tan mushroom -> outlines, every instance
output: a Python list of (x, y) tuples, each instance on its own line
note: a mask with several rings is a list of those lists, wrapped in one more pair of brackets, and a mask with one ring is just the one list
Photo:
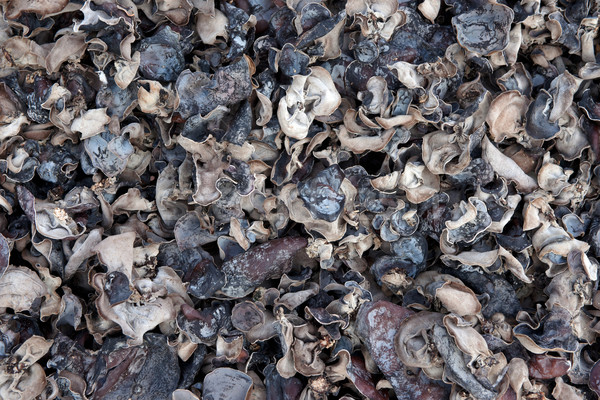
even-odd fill
[(486, 120), (488, 125), (491, 138), (496, 142), (500, 142), (507, 138), (518, 138), (520, 133), (524, 131), (524, 120), (529, 104), (529, 99), (525, 96), (521, 95), (518, 91), (507, 91), (502, 93), (492, 101)]
[(341, 97), (337, 91), (330, 75), (328, 71), (321, 67), (312, 67), (309, 75), (304, 76), (300, 75), (294, 76), (293, 81), (285, 96), (280, 101), (277, 114), (282, 130), (285, 134), (295, 139), (303, 139), (308, 133), (308, 131), (315, 117), (320, 116), (326, 116), (334, 112), (341, 103)]

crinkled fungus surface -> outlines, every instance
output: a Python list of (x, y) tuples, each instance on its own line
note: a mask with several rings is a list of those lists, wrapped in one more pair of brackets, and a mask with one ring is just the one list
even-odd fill
[(0, 0), (0, 400), (543, 400), (592, 400), (600, 397), (600, 292), (598, 285), (600, 246), (600, 2), (591, 0)]

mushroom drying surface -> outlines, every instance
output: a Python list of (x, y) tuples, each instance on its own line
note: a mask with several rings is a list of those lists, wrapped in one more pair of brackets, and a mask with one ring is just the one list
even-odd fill
[(599, 2), (591, 0), (321, 0), (0, 0), (0, 399), (15, 400), (133, 399), (138, 400), (326, 400), (431, 400), (596, 399), (600, 394), (600, 294), (597, 283), (600, 252), (600, 73)]

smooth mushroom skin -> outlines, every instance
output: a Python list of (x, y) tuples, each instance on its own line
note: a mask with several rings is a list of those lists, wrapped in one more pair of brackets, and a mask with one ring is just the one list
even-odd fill
[(226, 39), (228, 39), (228, 34), (225, 28), (227, 24), (227, 16), (220, 10), (214, 8), (212, 14), (199, 12), (197, 15), (196, 22), (196, 31), (203, 43), (210, 45), (215, 43), (219, 37)]
[(126, 275), (118, 271), (114, 271), (107, 275), (104, 288), (105, 292), (107, 293), (109, 302), (111, 306), (121, 303), (125, 301), (130, 297), (133, 292), (130, 288), (130, 283)]
[(276, 59), (277, 67), (284, 74), (291, 77), (295, 75), (302, 75), (306, 74), (306, 70), (309, 63), (309, 56), (297, 49), (291, 43), (286, 43), (279, 53)]
[(563, 376), (567, 374), (571, 367), (571, 363), (567, 359), (560, 357), (553, 357), (546, 355), (534, 355), (528, 362), (529, 376), (535, 379), (551, 379)]
[(392, 251), (397, 257), (415, 264), (415, 268), (421, 269), (425, 268), (427, 257), (429, 247), (425, 238), (425, 237), (418, 233), (410, 236), (402, 237), (392, 243)]
[(101, 133), (104, 131), (106, 126), (111, 120), (106, 113), (106, 109), (101, 108), (87, 111), (79, 117), (74, 119), (71, 126), (72, 131), (81, 132), (81, 139), (86, 139)]
[(176, 264), (183, 270), (183, 277), (182, 281), (187, 284), (187, 293), (196, 298), (201, 299), (208, 298), (214, 295), (216, 291), (223, 287), (225, 280), (223, 272), (217, 268), (212, 257), (207, 253), (197, 249), (189, 249), (183, 250), (180, 254), (178, 249), (173, 251), (178, 252), (177, 259), (181, 261)]
[(495, 142), (499, 142), (508, 137), (518, 137), (518, 135), (523, 129), (526, 111), (529, 104), (529, 100), (527, 96), (521, 95), (517, 90), (512, 91), (507, 91), (502, 93), (492, 101), (486, 120), (490, 130), (490, 135)]
[(549, 105), (552, 103), (552, 99), (548, 92), (542, 90), (530, 105), (527, 112), (527, 122), (525, 128), (528, 135), (535, 139), (548, 140), (554, 137), (560, 130), (558, 123), (550, 121), (551, 110)]
[(372, 377), (366, 369), (364, 361), (360, 357), (352, 356), (351, 362), (348, 366), (348, 375), (350, 379), (360, 393), (369, 398), (375, 400), (383, 400), (387, 399), (387, 396), (377, 389), (372, 380)]
[(246, 301), (235, 305), (232, 310), (232, 314), (231, 321), (234, 327), (244, 332), (251, 330), (254, 327), (263, 323), (265, 319), (264, 314), (254, 303)]
[(453, 312), (461, 316), (470, 315), (475, 315), (480, 313), (482, 308), (480, 303), (473, 292), (465, 285), (459, 282), (446, 282), (435, 289), (435, 296), (449, 312)]
[(298, 399), (303, 388), (301, 381), (297, 378), (283, 378), (278, 373), (274, 365), (270, 363), (264, 370), (265, 376), (266, 396), (267, 400), (275, 400), (279, 399), (290, 400), (294, 400)]
[(525, 173), (517, 163), (500, 151), (497, 147), (493, 145), (487, 137), (484, 137), (482, 141), (482, 147), (483, 153), (482, 158), (490, 164), (492, 168), (499, 176), (516, 183), (518, 190), (525, 193), (531, 192), (538, 187), (537, 182), (535, 179)]
[(247, 375), (240, 371), (228, 368), (218, 368), (206, 375), (204, 379), (203, 392), (202, 390), (203, 398), (210, 399), (216, 399), (223, 398), (224, 395), (233, 400), (246, 400), (252, 391), (252, 379)]
[(555, 380), (556, 386), (551, 394), (556, 398), (563, 398), (569, 400), (581, 400), (585, 398), (584, 394), (581, 390), (574, 387), (565, 383), (563, 379), (558, 376)]
[(589, 379), (588, 384), (589, 388), (593, 390), (596, 394), (600, 396), (600, 369), (599, 364), (600, 363), (596, 362), (591, 369), (589, 373)]

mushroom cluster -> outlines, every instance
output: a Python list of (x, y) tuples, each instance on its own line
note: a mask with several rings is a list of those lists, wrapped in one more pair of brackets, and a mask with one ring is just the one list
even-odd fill
[(597, 285), (600, 250), (600, 75), (599, 2), (587, 0), (344, 0), (0, 0), (0, 398), (10, 400), (124, 399), (147, 400), (328, 400), (473, 400), (594, 399), (600, 397), (600, 292)]

